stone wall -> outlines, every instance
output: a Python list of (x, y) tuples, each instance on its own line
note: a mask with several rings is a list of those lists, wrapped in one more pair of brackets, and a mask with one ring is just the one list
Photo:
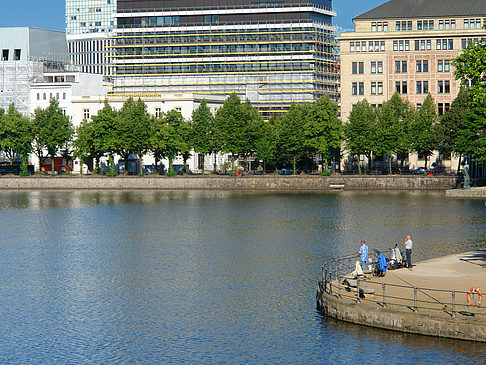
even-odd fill
[(48, 189), (62, 190), (85, 189), (106, 189), (110, 190), (117, 189), (168, 189), (251, 190), (333, 190), (337, 189), (354, 190), (444, 190), (453, 188), (457, 177), (443, 176), (344, 176), (339, 175), (327, 177), (319, 176), (292, 176), (266, 175), (264, 176), (245, 176), (241, 177), (223, 176), (180, 176), (176, 177), (154, 176), (136, 177), (67, 176), (51, 177), (47, 176), (17, 177), (0, 177), (0, 189), (23, 190)]
[(484, 319), (479, 319), (476, 317), (465, 317), (459, 314), (454, 318), (444, 312), (413, 312), (407, 309), (403, 310), (392, 308), (382, 307), (375, 303), (374, 305), (354, 302), (348, 299), (340, 299), (336, 296), (326, 293), (320, 284), (317, 290), (317, 307), (324, 314), (334, 318), (352, 323), (387, 329), (410, 333), (484, 342), (486, 342), (486, 328)]

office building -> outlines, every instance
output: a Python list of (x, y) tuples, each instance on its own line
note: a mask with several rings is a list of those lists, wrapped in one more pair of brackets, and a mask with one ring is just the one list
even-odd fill
[(235, 91), (243, 100), (249, 99), (263, 114), (266, 119), (283, 112), (294, 102), (311, 102), (326, 94), (337, 101), (339, 80), (337, 47), (335, 39), (334, 12), (331, 0), (284, 0), (276, 2), (264, 2), (244, 0), (198, 1), (193, 0), (173, 1), (149, 1), (117, 0), (116, 28), (110, 39), (112, 43), (108, 48), (111, 52), (112, 96), (149, 96), (164, 93), (191, 93), (213, 95), (228, 95)]
[(486, 1), (482, 0), (391, 0), (354, 18), (354, 32), (345, 32), (340, 35), (341, 63), (341, 113), (343, 121), (347, 120), (354, 104), (365, 98), (373, 106), (378, 107), (396, 92), (419, 108), (429, 92), (437, 104), (438, 114), (442, 114), (448, 109), (460, 90), (460, 81), (455, 79), (452, 61), (472, 42), (478, 42), (486, 33), (482, 28), (486, 21)]
[(66, 0), (66, 32), (71, 63), (80, 66), (82, 72), (104, 74), (106, 70), (105, 66), (107, 62), (105, 50), (108, 41), (104, 39), (111, 33), (115, 26), (116, 0)]

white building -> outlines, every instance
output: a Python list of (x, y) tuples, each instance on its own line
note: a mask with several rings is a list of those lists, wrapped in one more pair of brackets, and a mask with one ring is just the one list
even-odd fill
[(10, 28), (0, 28), (0, 47), (1, 51), (0, 74), (0, 107), (7, 110), (9, 104), (13, 102), (18, 110), (26, 115), (30, 108), (30, 87), (31, 83), (42, 79), (44, 72), (51, 70), (63, 68), (67, 58), (67, 49), (65, 35), (63, 32), (54, 31), (25, 27), (14, 27)]

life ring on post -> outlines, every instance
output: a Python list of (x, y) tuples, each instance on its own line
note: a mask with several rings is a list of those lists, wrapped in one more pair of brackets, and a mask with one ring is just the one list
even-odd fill
[[(479, 307), (482, 301), (482, 294), (479, 288), (475, 287), (471, 287), (467, 293), (467, 301), (469, 306), (474, 306)], [(475, 299), (475, 294), (477, 294), (477, 299)]]

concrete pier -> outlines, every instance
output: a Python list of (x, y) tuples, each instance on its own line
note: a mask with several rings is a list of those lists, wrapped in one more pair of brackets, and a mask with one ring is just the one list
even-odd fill
[[(317, 306), (325, 314), (338, 319), (358, 324), (418, 334), (486, 342), (486, 249), (438, 258), (418, 263), (414, 267), (412, 272), (408, 269), (389, 270), (384, 277), (369, 277), (360, 282), (358, 286), (374, 293), (365, 295), (358, 300), (356, 289), (343, 286), (340, 280), (333, 280), (332, 293), (320, 282), (317, 294)], [(469, 306), (466, 295), (470, 287), (476, 287), (485, 292), (484, 307)]]
[(486, 199), (486, 187), (472, 187), (474, 188), (466, 189), (450, 189), (446, 190), (446, 197), (453, 198), (469, 198)]

